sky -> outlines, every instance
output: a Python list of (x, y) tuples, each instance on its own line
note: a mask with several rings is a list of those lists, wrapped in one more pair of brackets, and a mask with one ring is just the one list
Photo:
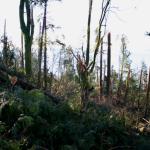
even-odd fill
[[(127, 37), (127, 49), (131, 52), (131, 56), (133, 63), (132, 62), (134, 68), (140, 65), (142, 61), (145, 61), (148, 66), (150, 66), (150, 37), (145, 35), (146, 31), (150, 31), (150, 20), (149, 16), (150, 12), (149, 5), (150, 7), (150, 0), (112, 0), (111, 7), (108, 19), (107, 26), (107, 32), (111, 32), (112, 38), (112, 63), (114, 66), (118, 66), (120, 49), (121, 45), (121, 37), (124, 33)], [(48, 19), (50, 23), (54, 23), (58, 26), (62, 26), (60, 30), (56, 32), (59, 35), (64, 34), (65, 38), (64, 40), (67, 45), (71, 45), (75, 48), (79, 48), (85, 39), (86, 32), (88, 11), (88, 0), (64, 0), (61, 2), (53, 2), (49, 3), (48, 14)], [(4, 20), (7, 19), (7, 32), (9, 37), (16, 45), (20, 46), (20, 30), (18, 9), (20, 0), (1, 0), (0, 11), (0, 35), (3, 35), (3, 30)], [(100, 13), (101, 0), (94, 0), (92, 16), (92, 30), (94, 34), (95, 29), (98, 25), (98, 20)], [(36, 18), (35, 21), (36, 31), (39, 26)], [(39, 14), (39, 9), (36, 9), (34, 13), (38, 16)], [(95, 36), (96, 35), (92, 34), (92, 43), (94, 43)], [(53, 38), (51, 34), (49, 38)]]

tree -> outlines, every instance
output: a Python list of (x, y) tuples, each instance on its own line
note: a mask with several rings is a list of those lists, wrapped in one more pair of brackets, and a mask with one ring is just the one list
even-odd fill
[(129, 65), (128, 72), (128, 74), (127, 75), (125, 87), (124, 100), (124, 104), (126, 104), (128, 95), (129, 93), (129, 87), (131, 75), (131, 70)]
[(47, 68), (47, 22), (46, 24), (47, 16), (47, 1), (45, 1), (44, 6), (44, 19), (43, 19), (45, 23), (43, 24), (45, 33), (44, 40), (44, 89), (47, 89), (47, 71), (48, 73)]
[(81, 87), (81, 97), (83, 105), (83, 107), (85, 107), (89, 99), (89, 89), (91, 89), (90, 84), (89, 77), (93, 71), (93, 70), (95, 66), (96, 61), (96, 57), (98, 53), (99, 47), (102, 41), (102, 34), (101, 36), (102, 28), (103, 24), (107, 16), (111, 0), (102, 0), (102, 8), (101, 14), (99, 20), (98, 31), (97, 33), (95, 45), (93, 58), (91, 62), (90, 59), (90, 51), (91, 47), (90, 47), (91, 25), (91, 18), (92, 10), (93, 0), (89, 0), (89, 10), (88, 15), (87, 32), (87, 45), (85, 54), (87, 55), (82, 54), (82, 57), (78, 54), (76, 58), (77, 60), (77, 67), (79, 79)]
[(21, 65), (21, 67), (24, 71), (24, 48), (23, 43), (24, 45), (23, 40), (23, 34), (21, 32), (21, 48), (20, 55), (21, 59), (20, 63)]
[(147, 89), (145, 103), (145, 112), (144, 117), (146, 118), (148, 116), (148, 112), (150, 100), (149, 96), (150, 92), (150, 67), (149, 69), (149, 75), (147, 85)]
[(102, 73), (103, 61), (103, 39), (102, 37), (101, 45), (100, 58), (100, 99), (102, 99), (103, 87), (102, 75), (103, 71)]
[(70, 46), (66, 48), (64, 52), (64, 58), (63, 63), (65, 71), (66, 76), (71, 80), (74, 79), (75, 74), (74, 65), (74, 58), (71, 52), (72, 51), (72, 47)]
[[(42, 57), (44, 54), (44, 87), (46, 90), (47, 86), (47, 75), (48, 71), (47, 66), (47, 28), (48, 30), (47, 21), (47, 10), (48, 0), (31, 0), (34, 5), (44, 5), (44, 10), (42, 22), (42, 25), (40, 25), (39, 38), (39, 44), (38, 59), (38, 87), (41, 87), (42, 81), (41, 82), (42, 72), (42, 59), (43, 61)], [(62, 0), (58, 0), (56, 1), (60, 1)]]
[(130, 57), (131, 53), (128, 51), (127, 46), (127, 37), (124, 35), (122, 35), (121, 42), (121, 50), (120, 65), (120, 74), (118, 86), (118, 89), (117, 94), (119, 98), (121, 95), (123, 80), (125, 71), (126, 72), (128, 72), (128, 68), (130, 67), (131, 62)]
[(110, 84), (111, 70), (111, 35), (109, 32), (108, 37), (108, 46), (107, 59), (107, 83), (106, 88), (107, 96), (109, 96), (110, 92)]
[(16, 62), (15, 57), (14, 48), (15, 50), (15, 48), (11, 41), (10, 42), (6, 33), (6, 21), (5, 19), (4, 28), (4, 33), (1, 39), (1, 41), (3, 45), (2, 52), (2, 57), (3, 55), (2, 60), (2, 62), (4, 66), (8, 68), (14, 66), (15, 64), (15, 60)]
[(4, 28), (4, 32), (2, 41), (3, 45), (3, 51), (2, 49), (3, 57), (3, 64), (6, 66), (8, 66), (8, 50), (9, 52), (8, 47), (8, 39), (6, 33), (6, 21), (5, 19)]
[[(40, 88), (41, 84), (41, 71), (42, 57), (43, 46), (43, 42), (44, 38), (43, 40), (44, 35), (44, 31), (46, 31), (46, 22), (47, 8), (47, 1), (45, 1), (44, 6), (44, 12), (43, 17), (42, 28), (40, 24), (39, 40), (39, 46), (38, 59), (38, 63), (39, 61), (38, 66), (39, 64), (38, 69), (38, 85)], [(46, 58), (45, 56), (44, 58)]]
[[(30, 76), (31, 76), (32, 71), (31, 54), (31, 49), (33, 38), (34, 33), (34, 29), (33, 12), (33, 8), (32, 8), (30, 0), (20, 0), (19, 13), (20, 21), (20, 25), (22, 32), (24, 36), (25, 44), (25, 70), (27, 75)], [(26, 16), (25, 15), (25, 9), (26, 11)], [(25, 21), (25, 16), (26, 18), (26, 19)]]
[(138, 93), (138, 97), (137, 106), (138, 110), (137, 117), (137, 123), (139, 123), (139, 118), (140, 108), (140, 104), (141, 92), (142, 78), (143, 74), (143, 70), (141, 68), (140, 74), (140, 78), (139, 76), (140, 81), (139, 82)]
[(142, 79), (143, 74), (143, 70), (141, 68), (140, 74), (140, 78), (138, 79), (140, 79), (139, 83), (138, 92), (138, 102), (137, 103), (138, 107), (138, 111), (139, 111), (140, 105), (141, 91)]
[(141, 87), (142, 85), (141, 89), (144, 91), (146, 91), (147, 87), (147, 82), (148, 70), (146, 65), (145, 62), (142, 62), (142, 64), (141, 68), (143, 73), (142, 74), (142, 81), (141, 85), (142, 83)]

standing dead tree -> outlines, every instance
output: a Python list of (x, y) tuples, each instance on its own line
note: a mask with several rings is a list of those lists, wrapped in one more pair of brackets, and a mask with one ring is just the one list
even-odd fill
[(139, 118), (140, 112), (140, 104), (141, 92), (142, 82), (143, 70), (141, 68), (140, 75), (140, 80), (138, 90), (138, 97), (137, 106), (138, 110), (137, 115), (137, 123), (138, 125), (139, 121), (140, 116)]
[[(42, 64), (42, 56), (43, 48), (44, 40), (43, 42), (44, 38), (44, 31), (46, 34), (46, 22), (47, 8), (47, 1), (45, 1), (44, 6), (44, 12), (42, 26), (42, 28), (40, 24), (39, 40), (39, 45), (38, 60), (38, 64), (39, 62), (38, 67), (38, 87), (41, 87), (41, 80), (42, 70), (41, 72)], [(44, 58), (47, 58), (45, 56), (45, 52), (44, 54)], [(45, 60), (44, 62), (44, 66), (47, 66), (45, 64)], [(45, 49), (44, 51), (46, 52)], [(45, 46), (44, 48), (46, 48)]]
[(8, 41), (6, 33), (6, 21), (5, 19), (4, 28), (4, 32), (2, 41), (3, 43), (3, 48), (2, 52), (3, 54), (3, 62), (6, 67), (8, 64)]
[(121, 50), (120, 65), (120, 69), (119, 80), (117, 92), (117, 95), (119, 99), (122, 97), (123, 87), (123, 80), (125, 73), (128, 69), (131, 63), (130, 57), (131, 53), (128, 51), (127, 46), (127, 37), (124, 35), (122, 35), (121, 42)]
[(96, 38), (97, 39), (95, 43), (94, 53), (92, 61), (90, 61), (90, 52), (91, 46), (90, 48), (91, 30), (91, 18), (92, 10), (93, 0), (89, 0), (89, 12), (88, 16), (87, 33), (87, 46), (85, 54), (86, 54), (85, 57), (83, 53), (83, 58), (81, 58), (79, 54), (77, 57), (77, 67), (78, 73), (81, 89), (81, 100), (82, 98), (83, 107), (85, 107), (89, 99), (89, 90), (91, 89), (89, 81), (89, 77), (91, 73), (92, 73), (95, 66), (96, 61), (96, 57), (98, 53), (99, 49), (99, 47), (102, 41), (102, 37), (101, 33), (102, 31), (102, 27), (107, 17), (108, 12), (110, 5), (111, 0), (102, 0), (102, 4), (101, 13), (99, 20), (98, 30)]
[(103, 64), (103, 40), (102, 38), (101, 45), (100, 58), (100, 99), (102, 99), (103, 87), (102, 72), (103, 74), (102, 70)]
[(149, 69), (149, 77), (147, 85), (146, 99), (145, 102), (145, 112), (144, 117), (147, 118), (148, 114), (149, 107), (150, 99), (149, 95), (150, 91), (150, 67)]
[(44, 8), (45, 8), (44, 12), (45, 16), (45, 25), (44, 23), (45, 27), (44, 25), (45, 32), (44, 39), (44, 88), (46, 91), (47, 87), (47, 21), (46, 23), (47, 17), (47, 1), (45, 1)]
[(111, 35), (109, 32), (108, 37), (108, 46), (107, 59), (107, 82), (106, 85), (107, 83), (106, 87), (106, 92), (108, 97), (110, 93), (110, 84), (111, 70)]
[(125, 92), (123, 100), (124, 98), (124, 104), (128, 103), (127, 102), (128, 95), (129, 91), (129, 87), (131, 75), (131, 70), (129, 65), (127, 77), (126, 79)]
[(141, 94), (141, 90), (142, 82), (143, 70), (141, 69), (140, 75), (140, 79), (138, 91), (138, 101), (137, 106), (139, 111), (140, 106), (140, 102)]
[(24, 45), (23, 47), (24, 42), (23, 33), (21, 31), (21, 47), (20, 54), (21, 58), (20, 65), (21, 63), (21, 67), (24, 71)]

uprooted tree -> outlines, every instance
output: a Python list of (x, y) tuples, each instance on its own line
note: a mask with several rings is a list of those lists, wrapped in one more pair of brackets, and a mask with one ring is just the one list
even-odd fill
[(81, 58), (80, 54), (79, 56), (78, 54), (76, 58), (77, 60), (77, 67), (78, 73), (81, 89), (81, 97), (83, 105), (83, 107), (85, 107), (89, 99), (89, 90), (92, 88), (90, 84), (89, 78), (91, 74), (92, 73), (95, 66), (96, 58), (97, 55), (99, 50), (100, 45), (102, 41), (102, 37), (105, 35), (102, 36), (102, 27), (104, 24), (106, 25), (107, 15), (110, 7), (110, 4), (111, 0), (102, 0), (102, 4), (101, 13), (99, 20), (98, 31), (96, 36), (96, 40), (95, 44), (94, 53), (92, 61), (90, 61), (90, 54), (91, 46), (90, 48), (91, 36), (91, 18), (92, 10), (93, 0), (89, 0), (89, 12), (88, 16), (87, 33), (87, 46), (86, 51), (84, 56), (84, 51)]

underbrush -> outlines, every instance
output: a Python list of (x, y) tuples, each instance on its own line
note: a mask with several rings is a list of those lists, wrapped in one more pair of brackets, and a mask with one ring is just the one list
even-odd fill
[(98, 105), (93, 102), (88, 103), (86, 111), (81, 111), (80, 102), (77, 100), (70, 100), (63, 102), (58, 103), (60, 104), (55, 104), (39, 90), (26, 91), (21, 89), (22, 88), (17, 88), (13, 93), (6, 91), (1, 98), (0, 113), (0, 148), (3, 150), (47, 150), (45, 149), (52, 150), (100, 150), (123, 149), (142, 149), (145, 145), (144, 149), (149, 148), (150, 145), (148, 145), (149, 137), (146, 136), (147, 140), (141, 135), (135, 134), (135, 132), (132, 132), (130, 124), (125, 124), (125, 118), (115, 113), (109, 108), (104, 105)]

